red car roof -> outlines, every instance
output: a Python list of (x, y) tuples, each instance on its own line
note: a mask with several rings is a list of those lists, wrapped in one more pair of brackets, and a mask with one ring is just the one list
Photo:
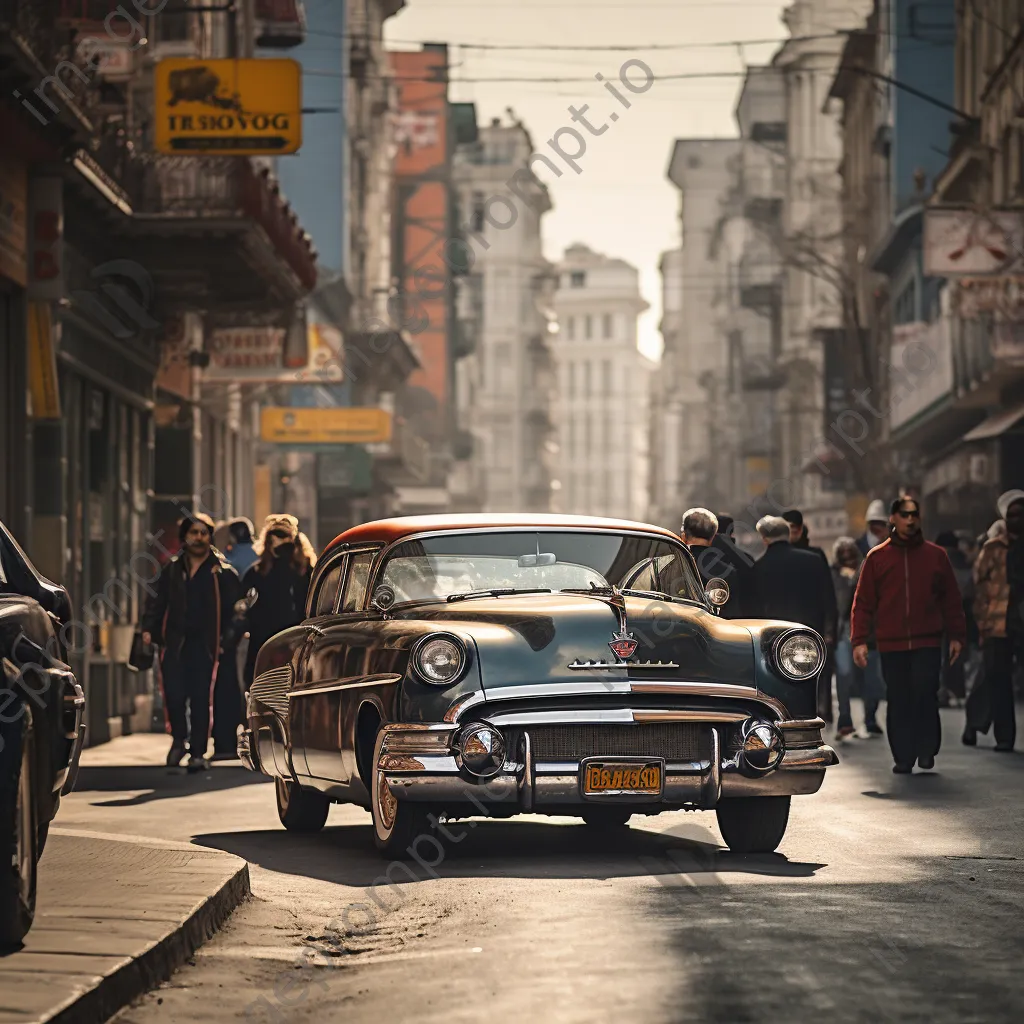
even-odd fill
[(343, 544), (383, 543), (387, 544), (414, 534), (451, 530), (519, 528), (528, 530), (550, 528), (593, 530), (615, 532), (639, 530), (679, 541), (679, 537), (670, 531), (648, 524), (623, 520), (584, 516), (524, 514), (473, 514), (408, 516), (370, 522), (353, 527), (336, 537), (324, 550), (324, 555)]

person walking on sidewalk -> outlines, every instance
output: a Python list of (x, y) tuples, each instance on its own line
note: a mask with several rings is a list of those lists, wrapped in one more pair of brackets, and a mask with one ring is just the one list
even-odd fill
[(242, 581), (242, 591), (247, 595), (251, 589), (256, 591), (255, 603), (249, 608), (246, 619), (249, 640), (243, 679), (246, 692), (251, 688), (257, 656), (261, 646), (274, 635), (303, 621), (311, 573), (316, 561), (314, 549), (305, 534), (300, 533), (298, 520), (292, 515), (276, 514), (267, 517), (259, 538), (254, 547), (258, 560), (248, 571)]
[(1024, 536), (1024, 491), (1016, 490), (1004, 493), (997, 502), (1001, 519), (1005, 524), (1005, 533), (996, 532), (984, 545), (974, 568), (976, 592), (974, 610), (979, 632), (983, 659), (982, 675), (968, 697), (966, 708), (966, 723), (962, 739), (965, 745), (976, 746), (978, 732), (985, 734), (993, 727), (996, 752), (1012, 752), (1015, 745), (1015, 714), (1013, 684), (1013, 665), (1022, 658), (1021, 639), (1011, 617), (1011, 589), (1008, 564), (1011, 546)]
[(910, 774), (915, 763), (924, 770), (932, 769), (941, 741), (938, 695), (944, 636), (948, 638), (950, 662), (955, 663), (962, 653), (966, 637), (966, 621), (957, 580), (944, 549), (923, 539), (920, 507), (916, 499), (906, 496), (896, 499), (891, 506), (890, 538), (870, 551), (863, 564), (855, 592), (851, 615), (851, 642), (856, 665), (868, 666), (868, 638), (874, 630), (887, 691), (887, 732), (896, 774)]
[(161, 682), (172, 745), (165, 763), (177, 767), (188, 753), (189, 772), (208, 769), (205, 757), (210, 737), (212, 693), (224, 635), (231, 622), (234, 604), (241, 594), (238, 575), (212, 544), (214, 523), (207, 515), (196, 513), (182, 520), (178, 532), (184, 548), (167, 562), (158, 577), (142, 618), (143, 641), (161, 646)]

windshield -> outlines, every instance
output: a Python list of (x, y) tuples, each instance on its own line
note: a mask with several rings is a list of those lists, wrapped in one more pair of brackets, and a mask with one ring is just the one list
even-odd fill
[(703, 593), (687, 553), (681, 546), (651, 536), (585, 532), (498, 531), (483, 533), (452, 534), (398, 544), (385, 561), (378, 583), (392, 587), (399, 602), (441, 599), (474, 591), (499, 590), (585, 590), (618, 586), (703, 603)]

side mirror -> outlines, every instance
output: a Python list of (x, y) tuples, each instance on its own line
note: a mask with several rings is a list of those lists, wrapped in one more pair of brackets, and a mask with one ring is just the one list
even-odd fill
[(385, 583), (377, 587), (373, 595), (371, 603), (373, 607), (380, 611), (385, 612), (393, 606), (396, 600), (396, 595), (394, 589)]
[(730, 589), (726, 581), (721, 578), (713, 578), (706, 583), (705, 590), (705, 594), (710, 603), (717, 609), (722, 607), (728, 602), (730, 595)]

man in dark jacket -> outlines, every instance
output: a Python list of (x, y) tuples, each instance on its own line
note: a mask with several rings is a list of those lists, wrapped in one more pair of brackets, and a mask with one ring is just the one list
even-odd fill
[(834, 636), (837, 614), (836, 600), (830, 568), (812, 553), (794, 548), (790, 543), (789, 524), (778, 516), (766, 516), (757, 523), (757, 530), (766, 544), (766, 552), (752, 567), (758, 617), (771, 618), (799, 623), (815, 630), (825, 637)]
[(904, 497), (892, 502), (889, 539), (871, 550), (863, 564), (851, 611), (851, 637), (855, 662), (864, 668), (868, 657), (867, 639), (874, 629), (887, 691), (887, 731), (896, 774), (911, 774), (915, 761), (921, 769), (931, 770), (941, 742), (938, 696), (944, 634), (948, 639), (950, 663), (958, 661), (966, 639), (966, 620), (957, 581), (944, 549), (923, 539), (919, 504), (914, 498)]
[(189, 772), (205, 770), (208, 766), (205, 756), (210, 736), (212, 691), (224, 636), (232, 622), (234, 605), (240, 595), (240, 582), (235, 571), (212, 545), (214, 523), (208, 516), (198, 513), (184, 519), (179, 527), (179, 538), (184, 548), (163, 567), (142, 619), (143, 641), (161, 645), (161, 680), (172, 745), (166, 761), (169, 766), (178, 766), (186, 754), (186, 739)]
[(752, 617), (757, 613), (753, 605), (753, 574), (754, 560), (736, 545), (732, 538), (734, 523), (733, 517), (726, 515), (718, 515), (719, 530), (712, 541), (711, 546), (721, 557), (718, 575), (730, 585), (730, 599), (721, 609), (722, 618), (739, 619)]
[(789, 525), (790, 533), (790, 542), (793, 548), (800, 550), (805, 550), (815, 554), (824, 561), (826, 566), (831, 567), (827, 554), (819, 547), (810, 545), (808, 530), (801, 511), (794, 509), (783, 513), (782, 518), (786, 520)]

